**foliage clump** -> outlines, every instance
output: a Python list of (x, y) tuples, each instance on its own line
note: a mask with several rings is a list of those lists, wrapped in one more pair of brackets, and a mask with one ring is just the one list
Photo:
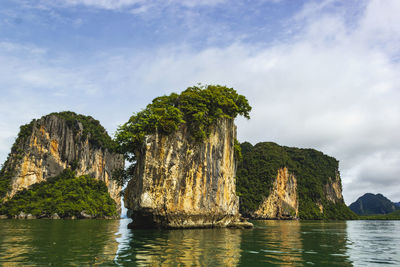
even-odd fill
[(48, 116), (54, 115), (65, 120), (68, 126), (73, 129), (75, 134), (79, 132), (78, 122), (82, 124), (83, 128), (81, 137), (84, 141), (88, 136), (89, 140), (89, 143), (95, 147), (100, 148), (107, 149), (112, 152), (117, 150), (117, 143), (110, 137), (104, 127), (100, 123), (99, 121), (90, 116), (87, 116), (73, 112), (69, 111), (64, 111), (62, 112), (57, 112), (49, 114)]
[(13, 178), (12, 172), (8, 171), (5, 170), (4, 167), (3, 168), (0, 172), (0, 200), (5, 197), (7, 193), (11, 188), (11, 182), (12, 176)]
[[(264, 197), (267, 197), (271, 192), (274, 180), (276, 179), (278, 169), (285, 167), (296, 176), (298, 188), (299, 206), (299, 217), (302, 219), (353, 219), (357, 216), (347, 208), (344, 202), (342, 203), (333, 204), (326, 199), (324, 187), (329, 182), (329, 178), (335, 178), (338, 171), (338, 161), (335, 159), (313, 149), (301, 149), (297, 148), (280, 146), (271, 142), (265, 142), (259, 143), (254, 146), (247, 142), (241, 144), (243, 159), (239, 162), (237, 172), (237, 193), (240, 197), (240, 210), (242, 214), (249, 214), (257, 209), (262, 202)], [(322, 214), (316, 203), (322, 204), (324, 208), (324, 212)]]
[(128, 122), (120, 126), (116, 134), (116, 141), (119, 143), (121, 150), (129, 161), (135, 161), (135, 150), (139, 148), (143, 143), (145, 136), (151, 134), (158, 133), (166, 135), (170, 134), (177, 130), (181, 125), (185, 124), (188, 128), (190, 135), (195, 141), (200, 142), (210, 135), (211, 126), (215, 124), (218, 119), (224, 118), (233, 119), (239, 115), (249, 118), (249, 114), (251, 108), (247, 100), (244, 96), (238, 94), (233, 88), (217, 85), (208, 85), (206, 86), (194, 86), (188, 88), (180, 94), (173, 93), (168, 96), (163, 96), (155, 98), (145, 109), (131, 116)]
[(11, 199), (0, 206), (0, 214), (4, 214), (10, 216), (18, 215), (21, 211), (27, 214), (31, 214), (35, 216), (40, 216), (49, 217), (56, 212), (61, 217), (66, 217), (79, 216), (82, 211), (96, 217), (117, 216), (116, 204), (109, 194), (105, 183), (88, 176), (84, 176), (76, 177), (74, 172), (67, 168), (59, 175), (43, 182), (32, 185), (29, 189), (25, 189), (20, 191)]

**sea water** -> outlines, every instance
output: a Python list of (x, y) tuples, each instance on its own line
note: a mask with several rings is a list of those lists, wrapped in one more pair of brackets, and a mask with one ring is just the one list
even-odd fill
[(400, 221), (340, 221), (334, 222), (312, 221), (253, 221), (255, 227), (251, 229), (198, 229), (176, 230), (127, 230), (128, 218), (120, 220), (0, 220), (0, 266), (34, 266), (43, 265), (66, 266), (211, 266), (371, 266), (400, 266)]

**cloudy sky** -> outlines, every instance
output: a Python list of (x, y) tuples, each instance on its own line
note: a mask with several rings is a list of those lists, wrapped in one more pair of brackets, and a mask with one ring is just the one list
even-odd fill
[(156, 96), (177, 92), (197, 83), (226, 85), (234, 88), (248, 98), (253, 108), (251, 120), (237, 119), (239, 141), (249, 141), (254, 144), (261, 141), (272, 141), (282, 145), (318, 149), (339, 159), (345, 200), (348, 205), (366, 192), (382, 193), (394, 202), (400, 200), (400, 0), (293, 1), (289, 0), (0, 0), (0, 162), (4, 162), (21, 125), (54, 111), (70, 110), (95, 117), (113, 134), (118, 126), (127, 120), (133, 112), (139, 111)]

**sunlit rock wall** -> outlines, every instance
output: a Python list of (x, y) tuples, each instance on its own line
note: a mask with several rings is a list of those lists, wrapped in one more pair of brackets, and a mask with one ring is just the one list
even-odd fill
[(285, 167), (278, 170), (276, 179), (273, 184), (273, 188), (270, 195), (266, 198), (258, 208), (251, 216), (257, 219), (296, 219), (298, 216), (298, 208), (297, 183), (296, 177), (293, 174), (289, 173), (288, 169)]
[(209, 137), (201, 143), (193, 141), (186, 126), (182, 126), (178, 131), (167, 136), (156, 134), (147, 136), (144, 144), (140, 151), (137, 151), (137, 163), (133, 179), (129, 182), (125, 194), (125, 206), (132, 211), (133, 227), (191, 228), (198, 227), (220, 227), (234, 224), (239, 221), (238, 199), (236, 195), (235, 176), (234, 143), (236, 135), (236, 129), (233, 120), (223, 119), (212, 129)]

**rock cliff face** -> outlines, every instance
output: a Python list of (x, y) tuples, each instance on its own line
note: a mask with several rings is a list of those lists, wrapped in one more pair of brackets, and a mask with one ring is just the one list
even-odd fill
[[(288, 169), (285, 167), (278, 170), (278, 174), (276, 179), (274, 182), (272, 192), (268, 197), (264, 197), (262, 204), (260, 204), (256, 211), (251, 214), (251, 217), (255, 219), (298, 219), (299, 209), (298, 191), (296, 178), (293, 174), (289, 173)], [(328, 183), (325, 184), (324, 189), (324, 194), (327, 203), (335, 204), (339, 204), (344, 202), (342, 194), (340, 175), (337, 173), (334, 179), (328, 177)], [(323, 214), (324, 210), (324, 205), (321, 201), (317, 201), (316, 204), (320, 212)]]
[(21, 133), (13, 147), (5, 164), (2, 172), (10, 175), (9, 188), (6, 193), (6, 198), (12, 198), (18, 191), (57, 175), (67, 168), (74, 169), (78, 176), (86, 174), (90, 175), (99, 180), (104, 181), (112, 198), (116, 201), (118, 208), (120, 208), (120, 197), (119, 193), (121, 189), (117, 182), (111, 179), (113, 170), (119, 169), (124, 167), (124, 160), (122, 155), (111, 152), (107, 149), (98, 145), (93, 145), (91, 134), (86, 132), (82, 123), (77, 120), (71, 122), (55, 114), (50, 114), (32, 122), (20, 130), (26, 133)]
[(240, 217), (235, 184), (234, 142), (236, 135), (236, 128), (232, 120), (222, 119), (212, 130), (210, 135), (207, 139), (200, 143), (193, 141), (189, 136), (187, 127), (183, 125), (174, 133), (166, 136), (157, 134), (147, 136), (144, 144), (140, 151), (136, 151), (137, 159), (134, 176), (128, 185), (125, 194), (125, 206), (132, 211), (133, 222), (131, 227), (191, 228), (202, 227), (219, 227), (232, 225), (238, 223)]
[(326, 198), (328, 201), (336, 204), (337, 203), (343, 202), (341, 180), (340, 176), (338, 172), (336, 172), (336, 174), (334, 178), (330, 177), (324, 187), (324, 191)]
[(271, 142), (264, 142), (253, 145), (246, 142), (241, 144), (243, 159), (238, 165), (237, 176), (237, 187), (240, 198), (240, 212), (246, 216), (259, 219), (355, 219), (356, 215), (345, 205), (342, 194), (341, 180), (338, 168), (338, 160), (313, 149), (303, 149), (281, 146)]
[(253, 218), (258, 219), (298, 219), (298, 208), (297, 179), (293, 174), (289, 173), (288, 169), (285, 167), (278, 170), (278, 173), (273, 185), (272, 193), (267, 197), (266, 197), (262, 203), (258, 208), (252, 215)]

